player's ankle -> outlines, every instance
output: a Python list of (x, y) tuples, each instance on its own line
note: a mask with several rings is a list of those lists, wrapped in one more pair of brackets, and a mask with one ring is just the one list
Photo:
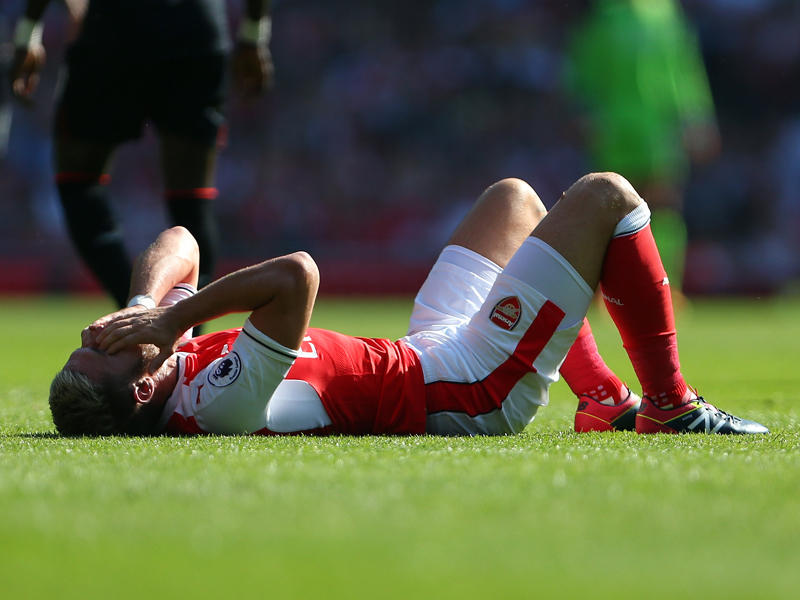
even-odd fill
[(693, 389), (688, 386), (683, 379), (678, 382), (668, 391), (654, 393), (644, 392), (643, 395), (655, 406), (662, 409), (672, 409), (685, 404), (697, 398), (697, 396)]
[(610, 406), (615, 406), (620, 404), (627, 400), (630, 391), (626, 384), (622, 383), (615, 375), (609, 379), (578, 395), (579, 397), (584, 396), (588, 397), (602, 404)]

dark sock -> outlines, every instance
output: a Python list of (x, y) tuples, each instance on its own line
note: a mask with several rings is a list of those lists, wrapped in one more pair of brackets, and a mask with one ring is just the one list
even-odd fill
[[(213, 201), (217, 195), (217, 190), (213, 188), (199, 188), (186, 190), (173, 190), (166, 193), (168, 209), (173, 224), (185, 227), (194, 237), (198, 243), (200, 258), (198, 284), (198, 290), (213, 281), (218, 251), (218, 236), (216, 222), (213, 212)], [(203, 335), (204, 325), (195, 326), (193, 336)]]
[(132, 265), (125, 250), (122, 232), (119, 227), (113, 214), (107, 192), (107, 176), (79, 173), (59, 173), (56, 179), (67, 226), (72, 240), (81, 257), (102, 285), (111, 295), (119, 307), (124, 307), (127, 302), (132, 271)]
[(169, 213), (173, 224), (185, 227), (194, 237), (198, 243), (200, 256), (198, 288), (202, 288), (213, 280), (218, 251), (218, 240), (217, 227), (213, 209), (213, 199), (216, 195), (216, 190), (212, 188), (201, 188), (190, 190), (168, 191), (166, 195)]

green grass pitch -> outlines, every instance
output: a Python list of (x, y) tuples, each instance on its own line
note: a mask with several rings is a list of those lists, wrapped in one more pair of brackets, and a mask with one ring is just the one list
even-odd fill
[[(212, 437), (177, 439), (60, 439), (54, 435), (46, 403), (49, 380), (79, 341), (79, 329), (110, 307), (95, 298), (0, 299), (0, 598), (612, 598), (797, 598), (800, 594), (800, 368), (800, 300), (698, 301), (680, 317), (678, 326), (684, 372), (689, 382), (720, 407), (767, 424), (774, 433), (765, 437), (639, 436), (627, 433), (576, 435), (570, 428), (576, 402), (562, 381), (553, 388), (550, 405), (522, 435), (502, 438), (284, 438)], [(411, 305), (407, 300), (320, 300), (313, 324), (363, 336), (401, 337)], [(604, 314), (592, 313), (593, 327), (606, 360), (628, 383), (636, 383), (612, 324)], [(218, 326), (237, 326), (242, 317), (228, 317)]]

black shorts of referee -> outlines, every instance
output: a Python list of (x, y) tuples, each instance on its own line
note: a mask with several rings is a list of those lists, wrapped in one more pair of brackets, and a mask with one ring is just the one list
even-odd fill
[(68, 51), (62, 94), (58, 104), (55, 125), (57, 139), (91, 141), (118, 144), (141, 137), (146, 122), (150, 122), (161, 132), (176, 134), (193, 141), (213, 145), (224, 133), (223, 105), (228, 84), (227, 53), (216, 53), (171, 57), (124, 57), (102, 54), (95, 49), (74, 46)]

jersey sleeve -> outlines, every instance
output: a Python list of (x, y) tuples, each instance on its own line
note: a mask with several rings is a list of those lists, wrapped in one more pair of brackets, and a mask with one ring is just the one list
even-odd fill
[(182, 300), (192, 296), (197, 293), (197, 289), (192, 285), (184, 283), (180, 283), (175, 286), (168, 292), (164, 296), (158, 306), (163, 307), (173, 305)]
[(248, 319), (229, 351), (209, 364), (200, 376), (196, 404), (193, 408), (197, 424), (205, 431), (222, 434), (236, 434), (251, 433), (265, 427), (267, 423), (267, 406), (278, 386), (282, 382), (298, 355), (299, 351), (285, 347), (258, 330)]

